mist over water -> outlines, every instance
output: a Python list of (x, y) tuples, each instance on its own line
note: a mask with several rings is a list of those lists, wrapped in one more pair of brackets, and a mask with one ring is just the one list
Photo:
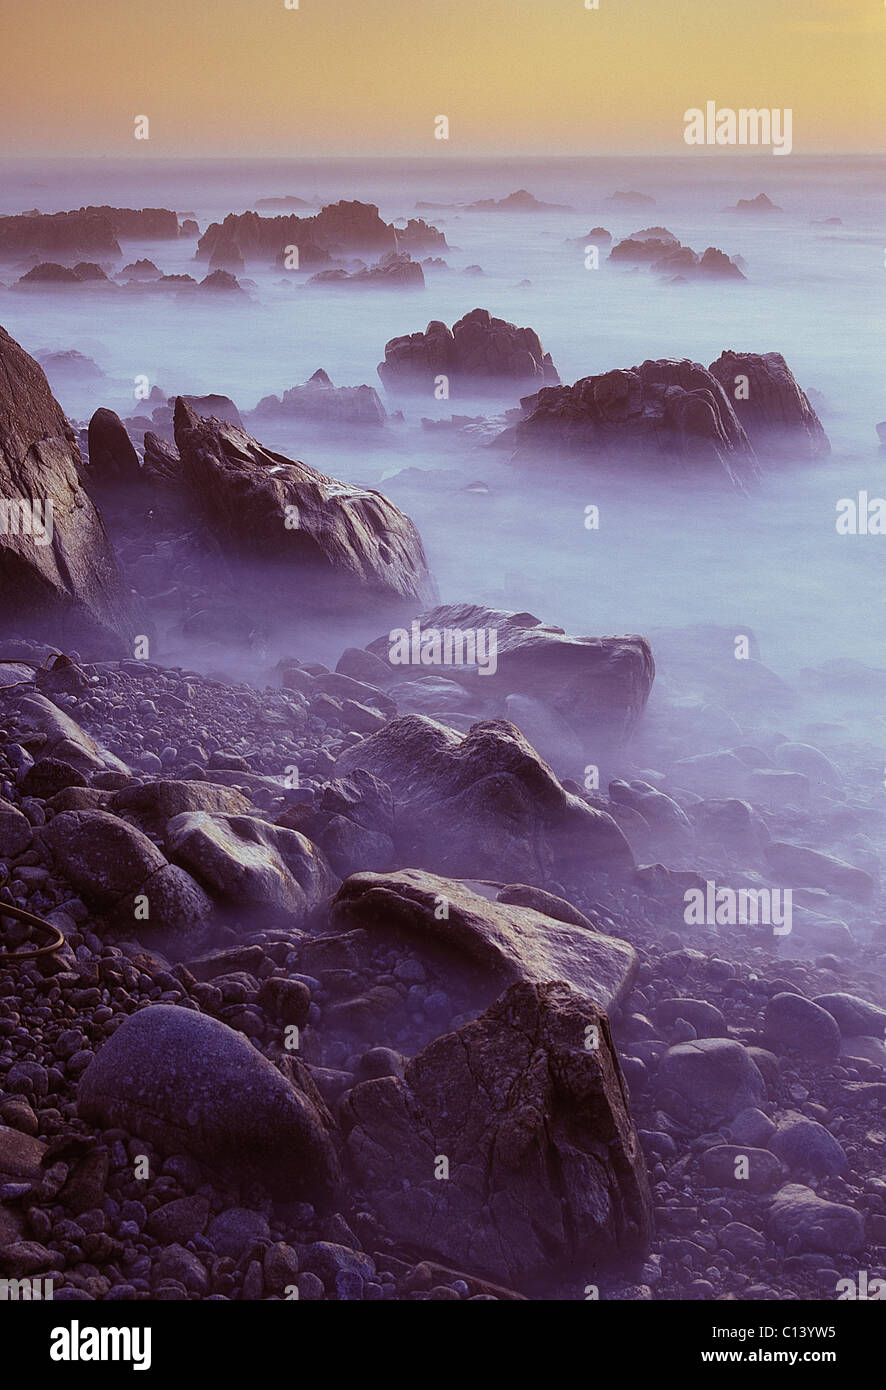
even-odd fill
[[(881, 537), (837, 535), (834, 510), (838, 498), (886, 491), (886, 460), (873, 426), (886, 415), (886, 393), (879, 350), (883, 312), (882, 223), (886, 186), (882, 160), (765, 156), (752, 158), (422, 161), (248, 161), (5, 164), (0, 211), (59, 210), (89, 204), (172, 207), (205, 226), (264, 197), (292, 194), (321, 204), (346, 197), (375, 202), (386, 220), (422, 215), (447, 235), (449, 271), (427, 270), (424, 291), (308, 288), (306, 278), (250, 264), (244, 276), (255, 284), (248, 300), (102, 289), (0, 292), (0, 320), (29, 352), (79, 350), (99, 363), (104, 379), (51, 383), (67, 414), (83, 424), (100, 404), (132, 417), (146, 410), (133, 396), (134, 377), (144, 375), (166, 393), (226, 393), (243, 413), (325, 367), (336, 385), (375, 384), (389, 412), (401, 408), (405, 419), (349, 433), (284, 422), (253, 429), (263, 443), (347, 481), (380, 486), (419, 526), (444, 601), (466, 600), (531, 611), (572, 631), (599, 635), (710, 622), (757, 633), (763, 658), (783, 673), (843, 656), (876, 666), (884, 661)], [(788, 464), (762, 459), (763, 482), (749, 497), (658, 469), (604, 477), (592, 466), (565, 468), (546, 462), (517, 470), (487, 439), (421, 429), (421, 417), (499, 414), (518, 405), (517, 397), (394, 398), (382, 392), (376, 371), (388, 338), (424, 329), (432, 318), (451, 324), (477, 306), (537, 332), (564, 382), (656, 357), (688, 357), (707, 366), (725, 349), (781, 353), (816, 407), (833, 447), (825, 462)], [(582, 237), (599, 224), (617, 241), (644, 226), (663, 225), (698, 252), (711, 245), (743, 260), (747, 282), (670, 284), (646, 270), (606, 264), (585, 270)], [(520, 187), (576, 211), (519, 214), (414, 209), (417, 201), (443, 203), (504, 196)], [(125, 262), (147, 256), (166, 273), (207, 274), (208, 264), (194, 261), (195, 241), (123, 243)], [(321, 625), (300, 657), (333, 660), (343, 639)], [(724, 209), (765, 191), (784, 212), (746, 217)], [(617, 189), (648, 193), (656, 203), (632, 208), (606, 200)], [(601, 508), (600, 530), (583, 528), (588, 503)], [(378, 634), (378, 617), (367, 614), (364, 641)], [(427, 485), (399, 472), (429, 469)], [(477, 480), (488, 484), (489, 494), (461, 491)], [(843, 225), (812, 225), (836, 216)]]

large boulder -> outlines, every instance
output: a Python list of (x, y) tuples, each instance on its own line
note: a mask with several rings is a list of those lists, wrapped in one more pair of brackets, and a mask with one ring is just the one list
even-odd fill
[(824, 1200), (808, 1187), (797, 1183), (790, 1183), (781, 1188), (773, 1199), (768, 1217), (769, 1230), (774, 1240), (780, 1244), (788, 1245), (796, 1252), (814, 1251), (835, 1255), (855, 1252), (863, 1248), (865, 1237), (864, 1219), (861, 1214), (847, 1205)]
[(109, 918), (118, 928), (131, 928), (134, 935), (168, 949), (191, 948), (206, 935), (213, 904), (198, 883), (179, 866), (169, 863), (165, 855), (141, 830), (111, 814), (95, 809), (64, 811), (55, 815), (42, 834), (59, 870), (77, 890), (88, 905)]
[(750, 1054), (740, 1042), (720, 1037), (703, 1039), (670, 1047), (662, 1056), (656, 1079), (662, 1107), (680, 1120), (703, 1127), (715, 1126), (738, 1115), (743, 1109), (759, 1107), (767, 1094), (764, 1078)]
[(829, 440), (807, 396), (799, 386), (781, 354), (774, 352), (763, 354), (725, 351), (710, 366), (709, 371), (722, 385), (754, 447), (761, 452), (777, 453), (796, 458), (816, 458), (830, 453)]
[(606, 1017), (564, 983), (514, 985), (477, 1020), (434, 1041), (407, 1065), (404, 1079), (387, 1075), (354, 1086), (341, 1105), (348, 1157), (385, 1231), (398, 1241), (449, 1260), (458, 1267), (521, 1285), (567, 1266), (586, 1274), (606, 1258), (643, 1253), (652, 1233), (652, 1208), (647, 1176)]
[(544, 352), (537, 334), (531, 328), (522, 328), (491, 316), (488, 310), (477, 308), (466, 315), (450, 329), (443, 322), (431, 321), (425, 331), (392, 339), (385, 345), (385, 361), (378, 366), (379, 375), (386, 389), (419, 391), (433, 395), (437, 375), (447, 375), (451, 388), (454, 384), (468, 394), (489, 388), (501, 389), (502, 385), (553, 384), (560, 380), (549, 355)]
[(303, 834), (245, 815), (230, 815), (196, 811), (179, 813), (167, 823), (165, 841), (170, 857), (185, 867), (211, 895), (234, 907), (259, 910), (297, 922), (304, 919), (315, 906), (337, 888), (337, 882), (321, 852)]
[(233, 553), (267, 565), (284, 566), (306, 580), (314, 578), (330, 601), (348, 603), (372, 597), (390, 600), (421, 599), (434, 593), (420, 537), (411, 520), (382, 494), (337, 481), (301, 463), (264, 449), (255, 439), (230, 424), (199, 418), (180, 397), (175, 407), (175, 436), (181, 460), (181, 477), (210, 529)]
[(5, 635), (20, 635), (74, 646), (96, 658), (121, 656), (126, 651), (136, 630), (132, 608), (101, 517), (80, 484), (78, 470), (81, 461), (75, 437), (51, 391), (42, 369), (4, 330), (0, 328), (0, 497), (4, 510), (0, 532), (0, 589), (7, 596), (0, 607), (0, 627)]
[(664, 359), (581, 379), (570, 386), (549, 386), (522, 401), (525, 417), (517, 426), (518, 461), (532, 462), (536, 451), (551, 445), (565, 454), (598, 462), (660, 460), (683, 470), (724, 473), (734, 485), (744, 486), (759, 475), (754, 451), (731, 403), (718, 380), (701, 365), (687, 360)]
[(635, 950), (627, 943), (517, 903), (491, 902), (461, 882), (417, 870), (404, 870), (389, 874), (355, 873), (344, 882), (332, 904), (331, 924), (344, 930), (363, 928), (370, 931), (396, 931), (414, 939), (416, 943), (439, 943), (498, 983), (499, 987), (518, 981), (538, 983), (562, 979), (607, 1012), (619, 1004), (631, 987), (639, 963)]
[[(574, 636), (525, 612), (515, 613), (464, 603), (439, 605), (418, 618), (421, 665), (405, 667), (390, 664), (396, 653), (389, 635), (378, 637), (367, 648), (396, 673), (422, 675), (435, 671), (480, 697), (496, 699), (503, 705), (506, 696), (526, 697), (513, 708), (513, 722), (521, 726), (522, 717), (540, 732), (542, 754), (559, 765), (572, 748), (585, 749), (623, 741), (632, 730), (644, 709), (653, 684), (655, 668), (650, 644), (641, 636), (609, 637)], [(488, 657), (495, 642), (495, 666), (487, 659), (483, 668), (466, 663), (431, 666), (433, 632), (456, 636), (483, 633)], [(535, 715), (530, 700), (545, 707)], [(437, 703), (431, 713), (446, 707)]]
[(436, 229), (419, 220), (411, 220), (405, 229), (399, 230), (381, 220), (377, 206), (354, 201), (326, 205), (316, 216), (302, 217), (294, 215), (265, 218), (252, 211), (228, 215), (222, 223), (212, 223), (200, 239), (196, 253), (198, 260), (209, 260), (212, 267), (240, 270), (251, 263), (277, 264), (281, 268), (287, 268), (286, 247), (298, 246), (298, 268), (304, 269), (328, 263), (333, 257), (370, 252), (382, 254), (399, 249), (411, 251), (446, 247), (445, 237)]
[(490, 878), (500, 881), (520, 881), (542, 887), (549, 882), (580, 881), (594, 872), (621, 873), (633, 867), (633, 855), (614, 819), (567, 792), (515, 726), (503, 720), (480, 721), (465, 735), (422, 715), (401, 716), (338, 757), (335, 770), (339, 777), (361, 767), (392, 787), (395, 806), (394, 841), (403, 862), (419, 864), (433, 872), (464, 878)]
[(153, 1143), (168, 1154), (190, 1153), (214, 1169), (233, 1172), (237, 1178), (255, 1177), (281, 1197), (291, 1199), (328, 1190), (337, 1179), (337, 1162), (329, 1135), (329, 1115), (298, 1064), (294, 1064), (301, 1084), (293, 1084), (241, 1034), (208, 1015), (170, 1005), (153, 1005), (126, 1018), (84, 1071), (77, 1096), (80, 1118), (107, 1128), (122, 1128)]

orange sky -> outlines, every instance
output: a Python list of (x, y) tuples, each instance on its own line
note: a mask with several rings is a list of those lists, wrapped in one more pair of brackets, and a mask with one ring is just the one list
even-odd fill
[[(723, 106), (792, 107), (794, 153), (881, 150), (886, 121), (886, 6), (882, 0), (599, 0), (599, 10), (586, 11), (583, 0), (299, 0), (299, 10), (286, 10), (283, 0), (70, 0), (0, 0), (0, 128), (3, 154), (270, 154), (444, 154), (433, 134), (434, 116), (446, 113), (452, 126), (446, 153), (689, 153), (683, 141), (683, 111), (714, 99)], [(133, 118), (150, 117), (150, 141), (133, 140)]]

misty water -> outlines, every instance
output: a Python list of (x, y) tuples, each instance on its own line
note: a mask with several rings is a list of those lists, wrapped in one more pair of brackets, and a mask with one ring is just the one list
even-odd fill
[[(245, 411), (325, 367), (336, 385), (375, 384), (386, 341), (440, 319), (450, 324), (476, 306), (536, 331), (565, 381), (658, 357), (688, 357), (707, 366), (724, 349), (780, 352), (815, 404), (833, 446), (829, 460), (793, 466), (761, 459), (764, 482), (747, 498), (718, 483), (704, 487), (666, 469), (603, 480), (593, 467), (566, 470), (545, 462), (517, 472), (504, 453), (454, 433), (429, 433), (420, 418), (500, 413), (517, 405), (516, 396), (382, 399), (405, 419), (350, 434), (281, 423), (258, 433), (263, 442), (343, 479), (382, 487), (418, 524), (444, 601), (466, 600), (531, 611), (572, 631), (600, 635), (710, 622), (757, 633), (763, 659), (784, 674), (837, 657), (884, 664), (881, 537), (837, 535), (834, 511), (838, 498), (886, 491), (885, 460), (873, 426), (886, 415), (886, 389), (880, 356), (884, 272), (881, 228), (886, 182), (880, 160), (755, 158), (487, 161), (248, 161), (4, 164), (0, 212), (53, 211), (89, 204), (172, 207), (205, 226), (264, 197), (294, 194), (316, 205), (347, 197), (375, 202), (386, 221), (422, 215), (446, 234), (448, 271), (429, 270), (424, 291), (308, 288), (306, 278), (250, 264), (244, 274), (256, 285), (244, 302), (108, 289), (0, 292), (0, 321), (29, 352), (78, 350), (96, 360), (105, 378), (81, 383), (52, 382), (68, 415), (82, 424), (100, 404), (129, 416), (145, 413), (133, 396), (134, 379), (142, 374), (168, 394), (221, 392)], [(747, 282), (669, 284), (645, 268), (585, 267), (581, 238), (599, 224), (618, 240), (643, 227), (662, 224), (698, 252), (711, 245), (743, 258)], [(505, 195), (519, 188), (576, 211), (515, 214), (414, 209), (418, 200), (444, 204)], [(148, 256), (166, 273), (207, 274), (207, 262), (194, 263), (194, 240), (123, 244), (125, 262)], [(765, 191), (784, 212), (746, 217), (724, 209)], [(615, 189), (646, 192), (656, 203), (628, 208), (607, 200)], [(319, 631), (312, 656), (334, 660), (342, 636)], [(584, 529), (587, 505), (601, 507), (599, 531)], [(428, 483), (395, 476), (406, 469), (429, 470)], [(378, 619), (367, 613), (363, 640), (378, 635)], [(461, 490), (475, 480), (488, 483), (489, 494)], [(813, 225), (838, 216), (843, 225)]]

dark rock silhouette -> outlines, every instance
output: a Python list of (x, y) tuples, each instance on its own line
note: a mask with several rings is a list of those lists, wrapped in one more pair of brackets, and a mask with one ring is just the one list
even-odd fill
[(599, 459), (628, 454), (635, 460), (668, 458), (705, 469), (715, 464), (738, 486), (758, 476), (757, 460), (744, 430), (720, 382), (701, 365), (687, 360), (663, 359), (582, 379), (571, 386), (549, 387), (522, 402), (527, 417), (517, 425), (518, 460), (524, 457), (523, 450), (554, 443), (570, 454)]
[(62, 255), (66, 257), (99, 258), (118, 258), (122, 253), (112, 224), (107, 216), (95, 212), (81, 211), (50, 214), (28, 214), (0, 217), (0, 257), (19, 257), (25, 255)]
[(499, 387), (505, 382), (556, 383), (559, 379), (549, 354), (544, 352), (537, 334), (531, 328), (521, 328), (491, 316), (488, 310), (475, 309), (455, 324), (452, 330), (439, 321), (432, 321), (424, 332), (392, 339), (385, 346), (385, 361), (378, 366), (379, 376), (387, 389), (409, 389), (433, 392), (436, 376), (442, 374), (471, 389)]
[(93, 415), (90, 421), (88, 433), (88, 479), (99, 483), (118, 482), (129, 483), (139, 481), (141, 470), (137, 453), (120, 418), (110, 409), (100, 408)]
[(212, 223), (199, 240), (197, 258), (210, 261), (211, 267), (238, 271), (251, 261), (284, 267), (283, 250), (291, 244), (299, 249), (299, 268), (304, 269), (328, 264), (335, 257), (374, 251), (380, 254), (400, 250), (445, 249), (446, 241), (442, 233), (420, 221), (411, 221), (402, 232), (383, 222), (375, 205), (343, 201), (325, 207), (313, 217), (303, 218), (295, 215), (264, 219), (255, 212), (228, 215), (222, 223)]

